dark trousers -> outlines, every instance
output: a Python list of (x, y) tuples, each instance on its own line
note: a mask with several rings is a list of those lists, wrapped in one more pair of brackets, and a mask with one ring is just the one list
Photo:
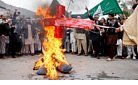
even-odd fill
[(9, 54), (13, 57), (15, 57), (16, 53), (16, 49), (15, 51), (16, 47), (13, 41), (9, 43)]
[(92, 40), (93, 50), (95, 51), (94, 55), (95, 57), (99, 56), (100, 48), (100, 42), (98, 37), (96, 40)]
[(100, 36), (100, 52), (102, 56), (105, 56), (106, 54), (106, 47), (107, 49), (106, 44), (105, 36)]
[(107, 38), (107, 49), (109, 58), (113, 59), (116, 54), (116, 45), (117, 39), (117, 35), (108, 35)]

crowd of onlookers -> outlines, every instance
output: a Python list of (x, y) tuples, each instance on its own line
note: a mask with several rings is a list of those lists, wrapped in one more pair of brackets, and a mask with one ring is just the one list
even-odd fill
[[(112, 60), (116, 57), (124, 59), (124, 58), (128, 58), (127, 59), (132, 57), (132, 59), (136, 59), (137, 57), (136, 52), (136, 46), (127, 46), (123, 45), (122, 39), (123, 37), (123, 32), (116, 33), (114, 29), (119, 27), (125, 22), (126, 18), (124, 17), (115, 18), (113, 14), (108, 14), (109, 18), (107, 20), (103, 18), (102, 18), (99, 20), (98, 21), (99, 16), (97, 15), (95, 15), (93, 19), (92, 16), (89, 16), (91, 20), (94, 20), (97, 25), (105, 26), (109, 26), (112, 28), (104, 28), (96, 26), (95, 25), (94, 30), (88, 30), (76, 28), (67, 28), (65, 31), (65, 37), (63, 39), (63, 43), (64, 41), (63, 47), (65, 48), (67, 53), (77, 54), (78, 56), (83, 55), (87, 56), (88, 55), (92, 55), (90, 56), (95, 57), (99, 59), (100, 59), (100, 56), (109, 56), (108, 60)], [(79, 15), (77, 18), (81, 18)]]
[[(103, 18), (99, 19), (100, 16), (96, 14), (93, 16), (91, 16), (89, 12), (87, 6), (86, 8), (87, 12), (90, 20), (93, 20), (95, 23), (93, 30), (88, 30), (76, 28), (66, 28), (64, 32), (63, 41), (63, 48), (65, 48), (67, 53), (77, 54), (79, 56), (83, 54), (86, 56), (89, 55), (98, 59), (100, 59), (100, 56), (108, 56), (108, 59), (106, 60), (113, 60), (117, 57), (122, 59), (127, 58), (127, 59), (131, 58), (135, 60), (137, 58), (137, 54), (136, 47), (138, 46), (126, 45), (128, 46), (123, 45), (122, 38), (123, 40), (123, 32), (116, 32), (116, 30), (115, 29), (119, 27), (125, 22), (126, 18), (124, 15), (120, 16), (121, 17), (116, 18), (114, 14), (108, 14), (108, 18), (107, 19)], [(42, 51), (42, 47), (40, 38), (41, 30), (42, 27), (41, 26), (38, 22), (38, 20), (32, 19), (28, 17), (22, 16), (21, 17), (21, 13), (17, 11), (16, 9), (14, 13), (11, 17), (7, 17), (3, 15), (0, 15), (0, 58), (2, 58), (5, 56), (11, 56), (14, 58), (18, 55), (30, 54), (33, 55), (37, 53), (41, 53)], [(82, 16), (77, 16), (77, 19), (80, 19), (81, 17)], [(107, 26), (111, 28), (109, 28), (103, 27), (101, 26)], [(132, 8), (136, 8), (136, 6)], [(71, 19), (71, 14), (70, 17)]]
[[(97, 25), (94, 26), (94, 30), (87, 30), (76, 28), (67, 28), (65, 32), (65, 36), (63, 40), (64, 43), (63, 46), (65, 48), (67, 53), (78, 54), (78, 55), (82, 55), (82, 54), (86, 56), (89, 55), (96, 57), (96, 58), (100, 59), (100, 56), (108, 56), (107, 60), (113, 60), (117, 57), (123, 59), (127, 58), (127, 59), (131, 58), (135, 60), (136, 58), (137, 60), (137, 52), (136, 50), (137, 46), (129, 45), (123, 45), (123, 32), (116, 32), (116, 28), (120, 27), (125, 21), (127, 19), (125, 15), (122, 15), (118, 17), (115, 17), (115, 15), (110, 13), (109, 12), (108, 17), (107, 19), (103, 18), (99, 18), (100, 16), (96, 14), (93, 16), (91, 16), (89, 12), (87, 6), (86, 8), (87, 12), (90, 20), (94, 20)], [(133, 11), (135, 9), (137, 5), (134, 5), (133, 7)], [(77, 16), (78, 19), (82, 18), (80, 17), (82, 16)], [(111, 28), (109, 28), (103, 27), (102, 26), (107, 26)], [(98, 26), (99, 24), (100, 26)]]
[(41, 46), (41, 42), (39, 36), (41, 27), (38, 22), (37, 20), (34, 20), (28, 17), (22, 16), (20, 12), (19, 13), (17, 9), (16, 9), (13, 15), (11, 16), (0, 15), (0, 57), (2, 58), (6, 56), (12, 56), (14, 59), (16, 56), (17, 55), (29, 54), (33, 55), (37, 53), (41, 52), (42, 47)]

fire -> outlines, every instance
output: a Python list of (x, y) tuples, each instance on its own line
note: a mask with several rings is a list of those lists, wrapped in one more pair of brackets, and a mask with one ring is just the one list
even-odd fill
[[(66, 64), (69, 65), (68, 62), (67, 62), (63, 51), (64, 51), (61, 47), (62, 43), (61, 38), (55, 38), (54, 35), (55, 30), (55, 26), (44, 26), (44, 32), (45, 30), (44, 38), (45, 38), (42, 43), (43, 48), (42, 53), (43, 51), (43, 54), (39, 60), (35, 63), (34, 69), (36, 70), (43, 66), (46, 70), (47, 71), (46, 73), (46, 77), (48, 77), (50, 79), (58, 79), (58, 73), (56, 69), (58, 69), (56, 68), (62, 64)], [(36, 13), (36, 15), (42, 16), (44, 18), (53, 18), (56, 16), (50, 16), (50, 8), (46, 7), (46, 9), (42, 8), (43, 7), (38, 7), (38, 9)]]

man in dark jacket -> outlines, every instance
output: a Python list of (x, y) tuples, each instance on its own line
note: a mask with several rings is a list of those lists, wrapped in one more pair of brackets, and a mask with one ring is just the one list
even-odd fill
[[(98, 58), (96, 59), (100, 59), (99, 55), (100, 51), (100, 29), (99, 28), (95, 26), (94, 29), (89, 32), (89, 37), (91, 41), (92, 39), (92, 44), (94, 52), (94, 56)], [(99, 24), (99, 20), (97, 19), (99, 19), (99, 15), (95, 14), (94, 17), (94, 18), (91, 16), (88, 10), (88, 8), (86, 8), (90, 21), (91, 20), (95, 21), (95, 24), (99, 25), (97, 24)], [(92, 52), (92, 54), (93, 54), (93, 53)]]
[(21, 37), (20, 37), (18, 33), (15, 32), (15, 28), (16, 30), (15, 25), (13, 25), (9, 24), (10, 28), (9, 33), (9, 52), (12, 57), (15, 58), (16, 53), (21, 51), (22, 45)]
[(110, 60), (109, 61), (114, 59), (116, 54), (116, 45), (118, 36), (116, 32), (115, 33), (115, 28), (118, 28), (119, 26), (118, 21), (114, 18), (114, 14), (108, 14), (109, 19), (107, 19), (107, 26), (111, 27), (113, 28), (109, 28), (107, 31), (107, 49), (109, 58), (106, 60)]

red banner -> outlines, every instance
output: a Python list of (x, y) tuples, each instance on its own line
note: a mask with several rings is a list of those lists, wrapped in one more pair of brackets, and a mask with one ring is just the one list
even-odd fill
[[(61, 18), (65, 18), (63, 17), (65, 14), (65, 6), (61, 5), (57, 5), (56, 8), (56, 17), (57, 19)], [(54, 37), (55, 36), (57, 38), (62, 38), (63, 36), (63, 27), (59, 26), (56, 26), (55, 31)]]
[(43, 20), (45, 21), (43, 21), (45, 26), (55, 26), (56, 27), (55, 30), (55, 37), (58, 38), (62, 38), (63, 36), (63, 27), (74, 28), (90, 29), (91, 29), (95, 28), (93, 27), (94, 21), (90, 20), (82, 19), (66, 18), (64, 18), (65, 10), (65, 6), (59, 5), (56, 7), (56, 18), (48, 18)]
[(63, 27), (55, 27), (55, 31), (54, 34), (55, 38), (62, 38), (63, 36)]
[(93, 27), (94, 21), (90, 20), (83, 19), (79, 19), (67, 18), (63, 18), (61, 19), (56, 19), (55, 22), (55, 26), (61, 26), (73, 28), (78, 28), (89, 29), (93, 29)]
[(78, 28), (89, 29), (93, 29), (93, 24), (95, 24), (94, 21), (91, 20), (81, 19), (67, 18), (55, 19), (57, 18), (50, 18), (48, 19), (44, 19), (44, 25), (47, 26), (60, 26), (72, 28)]
[(44, 24), (44, 26), (55, 26), (55, 22), (56, 18), (45, 18), (47, 19), (43, 19), (42, 21)]
[(56, 8), (56, 18), (65, 18), (63, 17), (65, 14), (65, 6), (61, 5), (57, 5)]

